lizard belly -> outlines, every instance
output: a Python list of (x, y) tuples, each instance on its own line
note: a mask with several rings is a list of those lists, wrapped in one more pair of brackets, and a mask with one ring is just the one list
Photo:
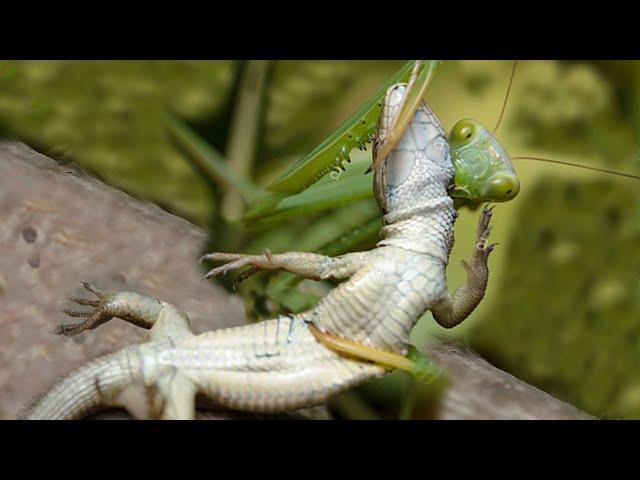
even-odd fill
[(302, 315), (322, 330), (363, 344), (406, 355), (411, 330), (417, 321), (444, 292), (446, 288), (444, 265), (432, 257), (401, 248), (393, 247), (382, 247), (373, 251), (371, 265), (358, 272), (348, 281), (335, 288), (321, 300), (316, 308)]
[(385, 372), (383, 368), (363, 362), (346, 359), (318, 343), (303, 320), (295, 317), (281, 317), (251, 325), (208, 332), (186, 340), (174, 348), (162, 353), (161, 363), (174, 365), (198, 386), (198, 390), (222, 407), (257, 412), (274, 412), (290, 410), (324, 403), (331, 395), (369, 379), (381, 375)]

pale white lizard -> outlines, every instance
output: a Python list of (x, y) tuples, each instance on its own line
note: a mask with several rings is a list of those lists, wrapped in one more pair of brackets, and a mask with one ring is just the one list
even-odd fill
[[(88, 283), (84, 286), (97, 296), (97, 300), (75, 299), (78, 304), (92, 307), (86, 311), (69, 311), (70, 316), (89, 317), (84, 322), (61, 326), (59, 333), (71, 336), (96, 327), (115, 317), (150, 330), (148, 341), (93, 360), (65, 377), (23, 414), (23, 418), (46, 419), (79, 418), (101, 406), (112, 405), (119, 393), (134, 383), (153, 387), (162, 400), (161, 418), (194, 419), (196, 393), (203, 394), (220, 407), (258, 412), (280, 412), (323, 404), (331, 395), (383, 374), (389, 369), (384, 366), (341, 354), (318, 340), (309, 326), (368, 348), (406, 356), (412, 327), (428, 309), (440, 325), (450, 328), (465, 320), (484, 296), (488, 276), (487, 259), (494, 246), (486, 243), (492, 210), (482, 209), (474, 250), (467, 268), (468, 280), (451, 295), (447, 292), (445, 270), (454, 240), (453, 229), (457, 213), (448, 192), (454, 175), (448, 144), (440, 123), (426, 104), (421, 105), (393, 151), (374, 170), (374, 191), (383, 215), (382, 239), (374, 250), (347, 254), (336, 258), (303, 252), (257, 255), (215, 253), (205, 256), (210, 260), (229, 262), (211, 271), (210, 276), (247, 266), (263, 269), (282, 269), (310, 279), (348, 279), (329, 292), (314, 308), (294, 316), (286, 316), (245, 326), (192, 335), (187, 316), (173, 305), (131, 292), (103, 293)], [(379, 123), (378, 138), (383, 140), (404, 94), (405, 85), (396, 85), (388, 89)]]

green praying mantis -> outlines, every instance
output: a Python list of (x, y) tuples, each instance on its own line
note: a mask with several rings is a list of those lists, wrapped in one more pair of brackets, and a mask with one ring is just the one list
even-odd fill
[[(331, 210), (338, 213), (328, 219), (320, 217), (305, 228), (316, 231), (318, 240), (307, 243), (301, 239), (297, 248), (334, 256), (346, 253), (364, 245), (374, 245), (381, 224), (380, 213), (372, 200), (372, 180), (364, 163), (351, 163), (350, 154), (354, 148), (364, 149), (374, 142), (374, 162), (382, 160), (400, 137), (432, 81), (441, 62), (432, 61), (409, 61), (383, 84), (371, 98), (312, 150), (290, 166), (274, 181), (262, 189), (234, 171), (220, 154), (201, 140), (183, 123), (171, 116), (168, 123), (171, 132), (193, 161), (216, 183), (239, 194), (247, 206), (242, 217), (229, 223), (232, 231), (250, 232), (250, 240), (242, 245), (216, 245), (214, 250), (233, 250), (260, 251), (272, 245), (273, 233), (276, 229), (287, 230), (290, 221), (320, 214)], [(448, 137), (451, 158), (455, 168), (455, 176), (450, 192), (457, 208), (476, 208), (483, 203), (509, 202), (518, 195), (520, 184), (511, 159), (494, 136), (504, 114), (515, 71), (515, 62), (498, 123), (492, 132), (470, 119), (461, 120), (453, 126)], [(263, 281), (249, 281), (242, 292), (251, 292), (256, 300), (253, 305), (258, 317), (266, 317), (279, 308), (296, 313), (310, 307), (317, 299), (317, 295), (297, 289), (301, 280), (285, 272), (262, 274)], [(386, 88), (397, 83), (408, 83), (407, 92), (389, 135), (383, 142), (376, 141), (374, 136)], [(576, 166), (634, 178), (638, 176), (535, 157), (516, 157)], [(249, 269), (235, 276), (233, 286), (248, 280), (257, 270)], [(228, 229), (218, 235), (219, 242), (231, 237)]]

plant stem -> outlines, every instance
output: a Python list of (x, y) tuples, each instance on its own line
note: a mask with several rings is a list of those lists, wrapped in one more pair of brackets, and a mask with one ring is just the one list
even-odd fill
[[(259, 139), (259, 129), (265, 114), (264, 95), (269, 62), (265, 60), (252, 60), (247, 62), (241, 75), (238, 95), (231, 125), (227, 147), (227, 157), (230, 167), (241, 177), (247, 179), (251, 178), (252, 169)], [(239, 220), (244, 210), (243, 199), (237, 191), (228, 191), (222, 200), (221, 211), (223, 217), (229, 220)]]

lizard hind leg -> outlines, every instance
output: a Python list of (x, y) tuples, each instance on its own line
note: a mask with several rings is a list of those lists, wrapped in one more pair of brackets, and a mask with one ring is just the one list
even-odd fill
[(157, 320), (151, 328), (150, 337), (151, 341), (160, 340), (170, 340), (174, 342), (193, 335), (190, 329), (190, 324), (188, 316), (182, 311), (173, 305), (161, 301), (161, 308), (157, 316)]
[(70, 299), (75, 303), (90, 308), (82, 309), (67, 309), (62, 312), (72, 317), (87, 318), (81, 322), (59, 325), (54, 333), (72, 337), (87, 330), (92, 330), (114, 318), (119, 318), (142, 328), (151, 330), (151, 339), (166, 338), (179, 338), (191, 334), (188, 317), (174, 306), (150, 297), (131, 292), (120, 292), (106, 293), (101, 291), (89, 283), (83, 282), (84, 287), (98, 298), (92, 299), (74, 297)]
[(167, 420), (191, 420), (195, 418), (195, 398), (197, 391), (196, 385), (190, 379), (178, 372), (175, 368), (171, 368), (160, 374), (154, 386), (149, 403), (152, 417)]

